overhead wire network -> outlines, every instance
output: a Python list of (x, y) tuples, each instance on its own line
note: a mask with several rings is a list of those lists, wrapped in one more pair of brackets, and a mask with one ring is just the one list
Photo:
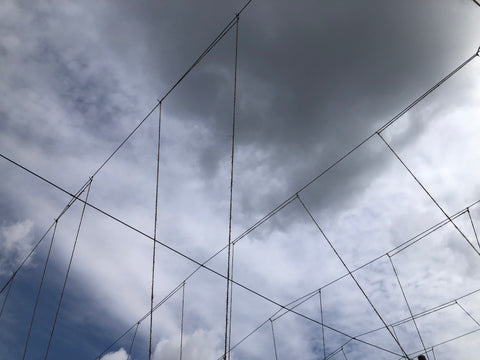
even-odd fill
[[(473, 220), (470, 214), (470, 208), (478, 203), (474, 203), (456, 214), (449, 216), (393, 149), (380, 134), (479, 55), (479, 50), (380, 128), (362, 141), (299, 189), (295, 194), (285, 200), (232, 241), (231, 234), (233, 182), (235, 112), (238, 43), (238, 22), (240, 13), (250, 4), (251, 0), (246, 4), (227, 25), (193, 64), (180, 78), (139, 124), (100, 166), (83, 186), (75, 193), (70, 192), (5, 155), (0, 154), (2, 158), (19, 167), (68, 195), (72, 198), (50, 227), (4, 285), (0, 293), (7, 292), (2, 307), (2, 312), (16, 275), (53, 227), (50, 249), (53, 242), (56, 226), (59, 220), (75, 201), (82, 203), (83, 208), (58, 307), (45, 358), (47, 358), (70, 269), (86, 206), (153, 241), (152, 286), (150, 312), (125, 333), (135, 330), (129, 352), (129, 357), (139, 325), (146, 317), (150, 317), (150, 334), (149, 357), (151, 357), (152, 327), (152, 313), (182, 288), (183, 293), (182, 302), (182, 337), (183, 333), (184, 294), (186, 281), (201, 268), (227, 280), (226, 300), (225, 347), (223, 358), (227, 357), (236, 346), (231, 345), (232, 284), (242, 288), (279, 307), (279, 311), (296, 315), (350, 338), (349, 342), (358, 341), (406, 359), (413, 354), (407, 354), (391, 329), (394, 325), (387, 324), (378, 312), (366, 293), (362, 289), (358, 282), (358, 286), (399, 347), (401, 354), (396, 353), (375, 344), (359, 339), (360, 335), (349, 335), (324, 323), (323, 319), (318, 321), (295, 310), (295, 302), (284, 305), (232, 279), (230, 266), (233, 274), (233, 257), (230, 253), (234, 245), (294, 201), (298, 200), (304, 208), (332, 248), (336, 252), (334, 248), (300, 197), (300, 193), (374, 137), (378, 135), (390, 150), (433, 201), (447, 219), (443, 222), (439, 223), (425, 232), (429, 234), (447, 224), (451, 223), (477, 254), (480, 254), (472, 242), (453, 221), (458, 216), (468, 214), (477, 242), (478, 238)], [(154, 236), (150, 236), (144, 232), (88, 202), (88, 194), (94, 177), (110, 160), (157, 108), (161, 111), (161, 103), (232, 28), (236, 28), (235, 63), (235, 77), (232, 139), (230, 205), (228, 244), (204, 262), (199, 261), (158, 240), (156, 235), (158, 200), (158, 189), (160, 142), (160, 116), (158, 146)], [(165, 298), (154, 307), (153, 295), (155, 268), (155, 248), (157, 244), (198, 265), (195, 271), (190, 275)], [(226, 276), (205, 265), (224, 250), (228, 250), (228, 267)], [(420, 238), (409, 240), (401, 248), (385, 254), (390, 258), (427, 236), (422, 234)], [(275, 354), (277, 359), (277, 350), (274, 327), (275, 315), (266, 320), (271, 324)], [(342, 277), (350, 276), (356, 282), (353, 273), (359, 269), (350, 270), (337, 253), (339, 259), (345, 266), (348, 273)], [(420, 314), (413, 314), (404, 293), (404, 299), (410, 312), (409, 321), (414, 321)], [(32, 326), (44, 276), (42, 277), (30, 327)], [(346, 360), (345, 345), (328, 356), (342, 353)], [(476, 320), (458, 302), (461, 298), (453, 301), (478, 324)], [(87, 194), (84, 200), (79, 197), (86, 190)], [(422, 340), (424, 352), (428, 355), (427, 348)], [(44, 273), (48, 263), (49, 251), (45, 264)], [(28, 338), (23, 356), (27, 353)], [(429, 346), (433, 355), (433, 348), (440, 345)], [(392, 268), (396, 274), (395, 266), (392, 261)], [(324, 345), (324, 358), (329, 358), (326, 354)], [(403, 287), (397, 275), (398, 284)], [(323, 287), (316, 290), (320, 294)], [(421, 340), (421, 335), (417, 327), (417, 332)]]

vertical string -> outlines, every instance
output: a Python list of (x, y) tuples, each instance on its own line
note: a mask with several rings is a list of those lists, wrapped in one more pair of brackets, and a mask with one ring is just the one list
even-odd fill
[(149, 360), (151, 360), (152, 352), (152, 341), (153, 319), (154, 288), (155, 272), (156, 243), (157, 235), (158, 202), (159, 176), (160, 150), (161, 124), (161, 106), (162, 104), (159, 100), (159, 105), (158, 134), (157, 149), (156, 172), (156, 179), (155, 202), (154, 227), (154, 233), (153, 235), (154, 239), (153, 243), (152, 262), (152, 277), (151, 286), (150, 317), (149, 340)]
[(268, 319), (270, 320), (272, 333), (274, 349), (275, 355), (275, 359), (278, 360), (277, 350), (276, 343), (274, 328), (273, 322), (272, 319)]
[(140, 322), (137, 322), (134, 334), (132, 340), (131, 344), (130, 345), (128, 353), (127, 360), (130, 360), (131, 356), (131, 354), (133, 347), (136, 336)]
[(421, 342), (423, 348), (426, 354), (427, 358), (429, 358), (423, 339), (420, 332), (416, 321), (408, 301), (402, 285), (400, 280), (396, 269), (393, 263), (392, 259), (390, 255), (388, 255), (389, 260), (400, 288), (404, 299), (413, 322), (419, 338)]
[(55, 223), (50, 243), (48, 252), (46, 258), (42, 276), (37, 294), (33, 311), (29, 328), (24, 349), (24, 351), (22, 359), (25, 359), (26, 354), (28, 347), (30, 336), (34, 321), (39, 300), (44, 281), (47, 268), (53, 244), (55, 237), (58, 221), (58, 219), (55, 219)]
[(467, 212), (472, 226), (477, 243), (479, 247), (480, 250), (480, 243), (477, 232), (476, 233), (476, 229), (472, 218), (469, 208), (467, 208)]
[(48, 357), (49, 351), (51, 344), (58, 317), (62, 302), (66, 286), (74, 255), (82, 223), (84, 216), (87, 203), (93, 179), (94, 178), (90, 178), (87, 192), (85, 200), (83, 204), (82, 212), (77, 230), (75, 239), (65, 277), (64, 282), (56, 312), (52, 328), (50, 335), (48, 344), (44, 359), (46, 360)]
[[(231, 358), (231, 342), (232, 322), (233, 301), (233, 286), (234, 285), (230, 284), (230, 297), (229, 320), (229, 325), (228, 346), (228, 359), (230, 360)], [(233, 281), (234, 273), (234, 255), (235, 243), (233, 243), (232, 245), (231, 268), (231, 272), (230, 277)]]
[(184, 323), (184, 309), (185, 291), (185, 282), (183, 282), (182, 289), (182, 303), (181, 322), (181, 327), (180, 346), (180, 360), (182, 360), (183, 345), (183, 341)]
[(230, 277), (231, 259), (231, 251), (232, 243), (231, 238), (232, 216), (233, 190), (234, 166), (235, 129), (236, 109), (237, 72), (238, 54), (238, 32), (239, 14), (236, 15), (236, 28), (235, 49), (234, 82), (233, 104), (232, 127), (231, 163), (230, 184), (230, 194), (229, 217), (228, 249), (227, 258), (227, 282), (225, 320), (225, 343), (223, 359), (227, 360), (227, 355), (229, 348), (229, 321), (230, 323), (229, 312), (230, 291), (231, 281)]
[(324, 356), (324, 360), (326, 359), (326, 351), (325, 340), (324, 321), (323, 313), (322, 294), (322, 290), (320, 287), (319, 291), (319, 295), (320, 309), (321, 320), (322, 326), (321, 325), (322, 331), (323, 349)]

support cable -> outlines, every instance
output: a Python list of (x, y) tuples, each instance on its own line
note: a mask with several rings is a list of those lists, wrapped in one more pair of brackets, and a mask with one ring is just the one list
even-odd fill
[(432, 347), (431, 350), (433, 357), (434, 360), (437, 360), (436, 357), (434, 349), (434, 347)]
[(420, 332), (409, 303), (407, 298), (403, 287), (398, 275), (398, 273), (391, 257), (389, 255), (388, 258), (393, 270), (398, 284), (401, 290), (404, 299), (413, 322), (417, 333), (427, 357), (429, 359), (428, 353), (423, 339)]
[(324, 360), (326, 359), (326, 352), (325, 333), (323, 324), (324, 322), (323, 310), (322, 297), (322, 291), (321, 287), (318, 291), (319, 295), (320, 311), (322, 327), (321, 326), (322, 332), (323, 350), (324, 356)]
[(277, 349), (276, 345), (276, 341), (273, 322), (271, 319), (269, 319), (270, 321), (272, 333), (274, 349), (275, 356), (275, 360), (278, 360)]
[(431, 194), (413, 173), (405, 163), (394, 150), (381, 134), (379, 131), (378, 135), (397, 159), (404, 167), (418, 184), (430, 198), (433, 202), (460, 234), (478, 255), (480, 256), (480, 253), (475, 247), (468, 239), (466, 236), (454, 222), (451, 218), (436, 200)]
[(133, 336), (128, 352), (127, 360), (130, 360), (133, 347), (136, 336), (140, 322), (137, 322)]
[(183, 346), (183, 342), (184, 324), (184, 312), (185, 294), (185, 281), (182, 286), (182, 304), (181, 321), (181, 325), (180, 344), (180, 360), (182, 360)]
[(159, 102), (158, 109), (159, 107), (158, 130), (157, 155), (156, 164), (156, 176), (155, 199), (154, 224), (153, 243), (152, 260), (151, 295), (150, 303), (151, 307), (150, 316), (149, 343), (149, 360), (151, 360), (152, 352), (152, 341), (153, 319), (154, 290), (155, 270), (156, 245), (157, 233), (158, 207), (159, 176), (160, 156), (161, 134), (161, 102)]
[(477, 325), (480, 327), (480, 325), (479, 321), (476, 320), (462, 305), (457, 301), (455, 301), (456, 305), (458, 305), (465, 313), (468, 317), (473, 320), (476, 324)]
[(0, 319), (2, 315), (9, 295), (12, 287), (13, 285), (13, 281), (15, 274), (11, 277), (11, 280), (5, 285), (7, 289), (7, 290), (6, 294), (2, 303), (2, 306), (0, 310)]
[[(233, 303), (233, 287), (231, 284), (230, 289), (230, 298), (229, 319), (229, 331), (228, 340), (229, 338), (228, 345), (228, 359), (230, 360), (231, 358), (231, 350), (230, 352), (231, 344), (232, 323)], [(234, 271), (234, 256), (235, 246), (236, 245), (232, 244), (232, 251), (231, 268), (231, 272), (230, 277), (233, 281)]]
[(345, 360), (349, 360), (348, 359), (346, 355), (343, 347), (342, 346), (341, 351), (343, 355)]
[(403, 354), (408, 358), (407, 354), (398, 340), (394, 335), (383, 318), (378, 311), (351, 271), (333, 245), (311, 213), (307, 207), (298, 194), (297, 193), (297, 198), (315, 225), (329, 245), (348, 273), (357, 286), (364, 296), (380, 320), (384, 325), (385, 329), (389, 332)]
[(41, 279), (36, 298), (31, 319), (29, 328), (25, 344), (24, 351), (22, 359), (25, 359), (28, 347), (30, 336), (34, 321), (39, 300), (44, 281), (47, 268), (51, 252), (55, 237), (58, 221), (59, 220), (55, 219), (55, 224), (48, 251), (46, 258), (44, 267)]
[(227, 353), (229, 349), (229, 342), (230, 344), (229, 336), (231, 329), (229, 331), (230, 315), (230, 307), (229, 303), (230, 299), (230, 289), (231, 285), (230, 280), (231, 256), (231, 251), (232, 241), (231, 237), (232, 223), (233, 188), (234, 172), (234, 160), (235, 138), (236, 103), (237, 79), (238, 49), (238, 42), (239, 16), (237, 13), (235, 24), (236, 31), (235, 40), (234, 76), (233, 103), (232, 128), (231, 157), (230, 186), (229, 213), (228, 241), (227, 260), (227, 279), (226, 300), (225, 323), (225, 338), (224, 359), (227, 360)]
[(476, 0), (472, 0), (476, 5), (480, 7), (480, 2)]
[[(138, 325), (136, 324), (141, 324), (145, 319), (149, 318), (150, 314), (150, 310), (140, 319), (128, 329), (118, 337), (108, 346), (94, 359), (98, 360), (100, 359), (121, 340), (132, 330)], [(182, 284), (173, 290), (166, 296), (155, 306), (153, 311), (154, 311), (164, 304), (167, 301), (182, 288)]]
[(86, 196), (77, 230), (75, 239), (65, 277), (64, 282), (56, 312), (52, 328), (50, 335), (48, 344), (44, 359), (46, 360), (48, 357), (49, 351), (51, 344), (58, 317), (62, 302), (67, 282), (72, 263), (73, 257), (75, 252), (78, 239), (82, 223), (84, 216), (89, 194), (91, 189), (92, 179), (90, 179)]
[[(274, 314), (268, 319), (267, 319), (260, 324), (254, 329), (240, 340), (233, 346), (230, 348), (230, 352), (231, 352), (242, 343), (245, 341), (271, 320), (274, 321), (276, 320), (275, 315), (276, 315), (281, 312), (282, 312), (282, 308), (274, 312)], [(291, 309), (295, 309), (295, 308), (303, 303), (302, 301), (294, 306), (291, 306), (294, 304), (299, 300), (297, 299), (285, 305), (285, 307), (291, 307)], [(313, 298), (311, 297), (315, 296), (316, 292), (312, 293), (314, 294), (310, 294), (307, 300)], [(223, 355), (217, 359), (218, 360), (219, 360), (223, 359)], [(301, 299), (305, 297), (300, 298)]]
[(480, 250), (480, 243), (478, 235), (471, 215), (470, 210), (471, 209), (467, 208), (467, 212), (472, 226), (477, 243), (477, 244), (479, 247)]

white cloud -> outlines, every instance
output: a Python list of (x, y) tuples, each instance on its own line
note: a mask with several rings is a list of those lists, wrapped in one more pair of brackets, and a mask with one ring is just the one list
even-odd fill
[[(182, 358), (186, 360), (195, 360), (214, 359), (218, 358), (222, 351), (220, 345), (219, 337), (213, 332), (200, 329), (191, 334), (191, 335), (184, 335), (183, 341)], [(179, 336), (175, 338), (171, 338), (160, 341), (155, 348), (153, 359), (157, 360), (175, 360), (179, 358), (180, 348), (180, 338)]]
[(127, 360), (128, 356), (127, 352), (122, 348), (118, 350), (119, 351), (108, 353), (101, 358), (104, 360)]
[(0, 272), (7, 272), (11, 271), (11, 267), (19, 263), (31, 249), (34, 243), (33, 232), (34, 223), (30, 220), (24, 220), (9, 224), (0, 226)]

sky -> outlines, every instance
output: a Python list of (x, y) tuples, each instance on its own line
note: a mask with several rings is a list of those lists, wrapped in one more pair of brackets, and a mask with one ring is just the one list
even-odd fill
[[(476, 134), (480, 134), (480, 56), (480, 7), (470, 0), (364, 0), (314, 1), (254, 0), (239, 14), (232, 215), (233, 267), (231, 359), (400, 359), (403, 351), (413, 358), (426, 351), (427, 359), (475, 359), (480, 350), (480, 203), (480, 187), (476, 178), (480, 155)], [(152, 359), (179, 359), (183, 320), (182, 359), (218, 359), (224, 352), (227, 254), (224, 250), (191, 276), (198, 266), (227, 245), (229, 234), (230, 179), (236, 33), (235, 25), (163, 100), (160, 113), (158, 103), (247, 2), (235, 0), (95, 1), (3, 1), (0, 8), (0, 287), (5, 284), (36, 243), (47, 234), (0, 297), (5, 305), (0, 317), (0, 360), (44, 358), (77, 233), (75, 250), (47, 357), (51, 359), (123, 359), (148, 359), (150, 305), (155, 207), (158, 128), (161, 119), (157, 230), (154, 301), (160, 305), (153, 315)], [(465, 66), (387, 128), (381, 127), (469, 58)], [(29, 341), (25, 346), (52, 235), (55, 218), (57, 225)], [(82, 218), (86, 190), (71, 204), (72, 196), (93, 176)], [(109, 160), (110, 156), (144, 118), (144, 122)], [(47, 183), (6, 158), (51, 182)], [(274, 209), (273, 215), (251, 228)], [(111, 349), (109, 345), (129, 329)]]

